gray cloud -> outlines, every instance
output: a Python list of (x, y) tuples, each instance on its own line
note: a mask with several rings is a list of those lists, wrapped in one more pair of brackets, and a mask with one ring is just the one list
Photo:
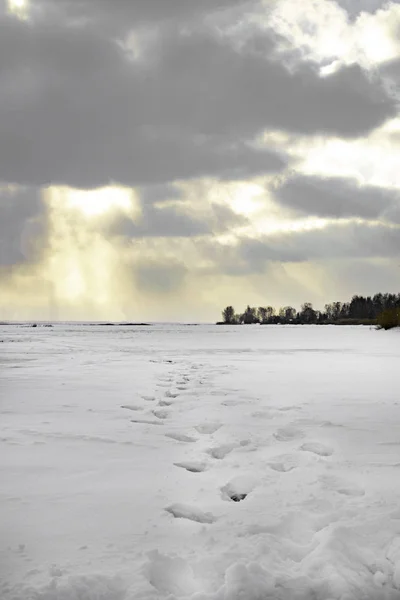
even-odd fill
[(262, 241), (248, 240), (242, 244), (240, 254), (245, 261), (249, 262), (263, 260), (276, 260), (284, 262), (301, 262), (315, 259), (348, 258), (389, 257), (400, 256), (400, 228), (394, 228), (381, 225), (373, 225), (365, 223), (350, 223), (346, 224), (333, 224), (321, 229), (307, 230), (265, 237)]
[(355, 180), (336, 177), (326, 177), (299, 175), (294, 175), (284, 182), (280, 187), (275, 190), (274, 196), (278, 203), (299, 213), (323, 217), (340, 218), (357, 217), (369, 219), (376, 219), (380, 217), (400, 224), (400, 191), (374, 186), (359, 186)]
[(399, 109), (400, 105), (400, 58), (396, 58), (383, 63), (379, 66), (379, 70), (384, 81), (387, 89), (392, 97), (397, 99)]
[(179, 200), (183, 198), (183, 192), (180, 188), (173, 184), (157, 184), (153, 185), (144, 187), (139, 190), (141, 200), (145, 203), (158, 203), (170, 200)]
[(45, 243), (46, 221), (46, 209), (41, 199), (39, 190), (30, 188), (12, 191), (0, 190), (0, 265), (11, 266), (35, 259)]
[(329, 271), (329, 276), (332, 298), (337, 298), (346, 299), (346, 294), (348, 298), (355, 294), (367, 295), (376, 293), (380, 291), (387, 292), (398, 293), (400, 281), (400, 270), (398, 264), (392, 260), (388, 259), (357, 259), (346, 261), (331, 261), (327, 267)]
[(373, 225), (365, 223), (348, 223), (338, 224), (334, 223), (322, 229), (306, 230), (287, 233), (278, 233), (256, 239), (245, 237), (239, 239), (236, 246), (222, 246), (214, 242), (205, 242), (202, 247), (204, 254), (218, 271), (231, 275), (242, 275), (256, 273), (264, 273), (271, 262), (292, 263), (298, 263), (319, 260), (345, 259), (349, 260), (369, 258), (389, 258), (400, 257), (400, 227), (391, 227), (383, 225)]
[(195, 237), (224, 232), (234, 227), (246, 225), (248, 221), (244, 216), (234, 212), (229, 206), (224, 206), (213, 203), (209, 206), (210, 210), (202, 216), (196, 216), (195, 212), (191, 214), (192, 208), (183, 206), (157, 206), (143, 203), (142, 208), (142, 216), (140, 220), (134, 222), (129, 217), (121, 217), (114, 220), (108, 227), (108, 231), (111, 236), (124, 236), (129, 238), (150, 237)]
[(142, 220), (137, 224), (130, 221), (125, 230), (124, 235), (135, 238), (140, 237), (189, 237), (208, 234), (212, 231), (207, 223), (199, 219), (176, 207), (169, 207), (158, 208), (151, 205), (144, 206)]
[(244, 215), (236, 213), (227, 205), (213, 203), (211, 206), (213, 213), (213, 231), (217, 233), (222, 233), (232, 228), (248, 225), (250, 221)]
[(142, 263), (135, 268), (135, 279), (137, 285), (142, 291), (153, 294), (167, 294), (176, 293), (183, 286), (187, 272), (186, 266), (179, 262), (160, 262), (152, 261)]
[(369, 13), (373, 13), (389, 4), (395, 4), (399, 3), (399, 0), (392, 0), (389, 3), (388, 0), (335, 0), (341, 7), (345, 9), (351, 19), (355, 19), (363, 12)]
[(128, 30), (139, 25), (158, 25), (167, 22), (185, 22), (195, 19), (200, 19), (207, 13), (216, 13), (231, 8), (238, 8), (243, 12), (249, 7), (259, 4), (259, 0), (193, 0), (111, 0), (61, 0), (31, 0), (34, 4), (34, 13), (38, 19), (43, 12), (55, 19), (68, 19), (74, 22), (78, 19), (84, 21), (93, 22), (105, 29), (119, 32)]
[(271, 55), (272, 33), (257, 39), (240, 52), (214, 34), (201, 32), (184, 35), (177, 30), (160, 33), (149, 60), (137, 65), (116, 43), (91, 27), (69, 27), (43, 22), (31, 24), (4, 17), (0, 22), (0, 179), (37, 185), (64, 183), (78, 187), (96, 187), (112, 181), (128, 185), (142, 185), (209, 176), (225, 179), (240, 179), (281, 170), (286, 164), (285, 157), (271, 149), (257, 149), (248, 142), (268, 127), (303, 134), (325, 133), (349, 138), (364, 135), (396, 113), (394, 102), (386, 96), (379, 83), (357, 66), (345, 67), (329, 77), (320, 78), (312, 65), (303, 63), (292, 73)]

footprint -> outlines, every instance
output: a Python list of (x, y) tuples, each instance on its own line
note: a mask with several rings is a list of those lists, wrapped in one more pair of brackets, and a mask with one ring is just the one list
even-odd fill
[(164, 400), (166, 399), (158, 401), (158, 405), (161, 407), (170, 406), (174, 403), (170, 400)]
[(251, 416), (257, 419), (272, 419), (275, 417), (274, 416), (270, 411), (266, 410), (261, 410), (263, 411), (257, 411), (251, 414)]
[(124, 409), (132, 411), (138, 411), (142, 409), (142, 407), (133, 405), (122, 405), (121, 408)]
[(229, 399), (221, 402), (222, 405), (225, 406), (236, 406), (241, 405), (247, 403), (243, 400), (239, 400), (233, 399), (229, 400)]
[(177, 386), (177, 390), (181, 391), (185, 391), (187, 388), (187, 386), (185, 385), (177, 385), (176, 388)]
[(159, 410), (154, 410), (152, 411), (153, 415), (157, 417), (159, 419), (164, 419), (168, 418), (169, 414), (169, 411), (166, 409), (157, 409)]
[(203, 472), (208, 468), (206, 464), (201, 462), (191, 461), (183, 461), (185, 462), (174, 463), (175, 466), (185, 469), (190, 472), (194, 473), (198, 473)]
[(303, 438), (304, 434), (302, 431), (292, 427), (288, 427), (286, 428), (278, 429), (276, 433), (273, 434), (276, 440), (284, 442), (289, 441), (297, 440)]
[(343, 428), (344, 426), (344, 425), (339, 423), (335, 423), (331, 421), (324, 421), (319, 424), (320, 427), (333, 428)]
[(210, 524), (215, 523), (216, 519), (210, 512), (206, 513), (194, 507), (188, 505), (182, 504), (175, 504), (164, 509), (171, 514), (176, 518), (181, 518), (190, 520), (196, 522), (206, 524)]
[(321, 443), (315, 442), (307, 442), (300, 447), (300, 450), (310, 452), (316, 454), (316, 455), (321, 456), (327, 457), (332, 455), (334, 451), (333, 450), (333, 449)]
[(278, 472), (286, 473), (291, 471), (298, 467), (298, 463), (296, 457), (289, 455), (280, 455), (275, 457), (267, 464), (270, 468)]
[(143, 394), (142, 399), (149, 402), (152, 402), (156, 400), (156, 397), (154, 396), (144, 395)]
[(226, 444), (216, 447), (212, 448), (207, 451), (213, 458), (220, 460), (224, 459), (236, 446), (237, 445), (232, 443), (230, 444)]
[(131, 419), (131, 422), (134, 423), (139, 424), (158, 425), (162, 425), (163, 423), (159, 420), (141, 419)]
[(183, 598), (181, 597), (191, 598), (197, 593), (202, 586), (191, 566), (187, 561), (180, 557), (161, 554), (158, 550), (152, 550), (148, 555), (149, 561), (145, 566), (143, 571), (151, 586), (157, 590), (157, 597), (150, 593), (140, 597), (155, 598)]
[(318, 478), (324, 488), (337, 493), (343, 495), (350, 497), (361, 497), (365, 495), (365, 490), (357, 485), (351, 482), (338, 478), (334, 476), (327, 475), (323, 475)]
[(209, 422), (211, 423), (204, 423), (194, 427), (201, 434), (212, 434), (214, 433), (222, 427), (222, 423), (213, 423)]
[(178, 393), (174, 393), (168, 390), (169, 391), (165, 392), (165, 397), (174, 399), (178, 397), (179, 394)]
[(254, 489), (256, 485), (257, 481), (254, 477), (245, 475), (236, 477), (224, 486), (221, 488), (222, 498), (230, 501), (239, 502), (245, 499)]
[(346, 486), (338, 489), (335, 491), (340, 494), (353, 497), (361, 497), (365, 495), (365, 491), (361, 488), (354, 487), (350, 486)]
[(181, 433), (175, 432), (169, 432), (171, 433), (166, 433), (165, 436), (170, 438), (176, 441), (188, 443), (193, 443), (197, 441), (196, 439), (190, 436)]

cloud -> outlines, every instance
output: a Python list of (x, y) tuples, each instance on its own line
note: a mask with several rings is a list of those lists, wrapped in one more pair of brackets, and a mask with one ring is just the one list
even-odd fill
[(213, 213), (213, 231), (217, 233), (222, 233), (226, 231), (232, 230), (233, 228), (245, 226), (250, 224), (249, 219), (243, 215), (235, 212), (226, 204), (222, 204), (212, 203), (211, 206)]
[(247, 237), (239, 237), (235, 245), (222, 244), (211, 241), (203, 245), (203, 251), (209, 262), (209, 269), (219, 271), (232, 276), (238, 276), (246, 274), (263, 273), (271, 262), (296, 263), (341, 259), (349, 260), (369, 258), (395, 258), (400, 257), (400, 227), (392, 227), (381, 224), (369, 224), (361, 222), (352, 222), (338, 223), (332, 222), (324, 227), (293, 232), (278, 233), (257, 238)]
[(357, 217), (367, 219), (375, 219), (384, 218), (400, 224), (400, 189), (389, 189), (370, 185), (361, 186), (353, 179), (347, 178), (312, 176), (298, 174), (288, 178), (282, 185), (275, 190), (274, 196), (279, 204), (298, 213), (321, 217), (334, 218), (342, 218)]
[(174, 294), (178, 293), (180, 288), (183, 287), (185, 279), (187, 273), (187, 269), (184, 264), (177, 261), (168, 262), (162, 261), (145, 261), (134, 268), (134, 275), (137, 287), (144, 293), (156, 294)]
[(366, 295), (374, 294), (380, 292), (387, 292), (398, 293), (400, 282), (400, 268), (397, 262), (390, 259), (381, 259), (358, 259), (347, 261), (332, 261), (327, 265), (320, 265), (326, 268), (327, 272), (326, 283), (326, 291), (332, 300), (335, 298), (343, 300), (350, 297), (355, 294)]
[(56, 19), (65, 19), (73, 21), (80, 20), (97, 24), (108, 30), (117, 31), (125, 31), (138, 25), (158, 25), (168, 22), (185, 22), (195, 19), (200, 19), (206, 14), (220, 12), (226, 9), (235, 8), (245, 11), (249, 7), (260, 4), (257, 0), (218, 0), (218, 4), (213, 0), (129, 0), (77, 0), (35, 0), (35, 9), (50, 14)]
[[(9, 185), (0, 193), (1, 262), (15, 267), (1, 271), (10, 274), (10, 287), (2, 285), (0, 306), (37, 308), (54, 298), (63, 318), (142, 314), (141, 318), (176, 318), (186, 302), (186, 314), (200, 314), (236, 296), (246, 303), (249, 289), (261, 303), (269, 288), (274, 303), (304, 301), (309, 289), (320, 295), (330, 293), (329, 278), (335, 264), (347, 290), (359, 265), (365, 266), (357, 282), (383, 285), (393, 271), (387, 267), (381, 279), (364, 265), (398, 263), (400, 210), (396, 181), (399, 62), (398, 28), (400, 4), (361, 1), (280, 0), (276, 2), (226, 0), (31, 0), (27, 20), (0, 13), (0, 181), (18, 184), (11, 195)], [(120, 184), (132, 190), (132, 208), (107, 207), (108, 195), (96, 196), (101, 186), (117, 189)], [(41, 201), (41, 191), (49, 186), (47, 204)], [(58, 185), (77, 189), (68, 191), (57, 193)], [(90, 201), (79, 190), (90, 190)]]
[(306, 135), (323, 134), (351, 138), (366, 134), (395, 114), (395, 103), (384, 92), (379, 81), (356, 65), (344, 67), (329, 77), (321, 78), (313, 65), (301, 63), (293, 73), (270, 52), (274, 37), (272, 32), (267, 32), (238, 49), (226, 38), (200, 28), (189, 33), (177, 29), (159, 33), (149, 59), (136, 64), (127, 50), (94, 29), (42, 22), (30, 23), (4, 18), (0, 22), (0, 140), (0, 176), (3, 180), (35, 185), (55, 183), (88, 188), (106, 185), (111, 181), (130, 186), (209, 176), (224, 179), (241, 179), (282, 170), (288, 160), (272, 148), (258, 148), (251, 141), (269, 127)]
[(154, 185), (146, 186), (139, 189), (140, 197), (143, 203), (157, 203), (172, 200), (179, 200), (183, 198), (184, 194), (182, 190), (177, 185), (173, 184), (156, 184)]
[(351, 19), (357, 18), (361, 13), (374, 13), (390, 4), (395, 4), (399, 3), (398, 0), (391, 0), (389, 3), (388, 0), (335, 0), (338, 5), (345, 9)]
[(46, 239), (46, 209), (42, 201), (39, 190), (32, 188), (10, 188), (6, 186), (0, 189), (0, 266), (10, 266), (21, 263), (34, 261), (45, 247)]
[(207, 202), (198, 210), (189, 202), (171, 206), (155, 205), (148, 203), (143, 203), (141, 216), (134, 220), (121, 216), (110, 222), (106, 227), (110, 236), (122, 236), (133, 239), (142, 238), (174, 238), (206, 236), (227, 231), (232, 228), (247, 225), (248, 219), (232, 210), (228, 205)]
[(141, 218), (135, 222), (126, 218), (122, 218), (111, 224), (110, 233), (113, 235), (122, 235), (129, 238), (150, 237), (192, 237), (211, 233), (211, 229), (208, 223), (187, 213), (188, 212), (177, 207), (155, 207), (151, 205), (144, 205)]
[(398, 100), (400, 102), (399, 86), (400, 82), (400, 57), (390, 60), (386, 61), (380, 65), (380, 73), (385, 77), (387, 85), (392, 93)]

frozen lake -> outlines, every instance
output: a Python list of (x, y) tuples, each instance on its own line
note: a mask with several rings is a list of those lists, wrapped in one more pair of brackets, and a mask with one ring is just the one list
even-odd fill
[(272, 326), (252, 327), (180, 326), (126, 327), (57, 325), (53, 328), (0, 326), (0, 408), (1, 415), (0, 494), (0, 600), (166, 600), (192, 598), (198, 600), (400, 600), (400, 330), (381, 332), (365, 327)]

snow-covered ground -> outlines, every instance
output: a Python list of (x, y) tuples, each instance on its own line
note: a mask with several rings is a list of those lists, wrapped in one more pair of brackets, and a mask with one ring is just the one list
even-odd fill
[(0, 388), (1, 436), (0, 467), (0, 600), (146, 600), (184, 598), (200, 600), (400, 600), (400, 331), (380, 332), (366, 327), (264, 326), (244, 327), (184, 326), (124, 327), (57, 325), (53, 328), (0, 326)]

